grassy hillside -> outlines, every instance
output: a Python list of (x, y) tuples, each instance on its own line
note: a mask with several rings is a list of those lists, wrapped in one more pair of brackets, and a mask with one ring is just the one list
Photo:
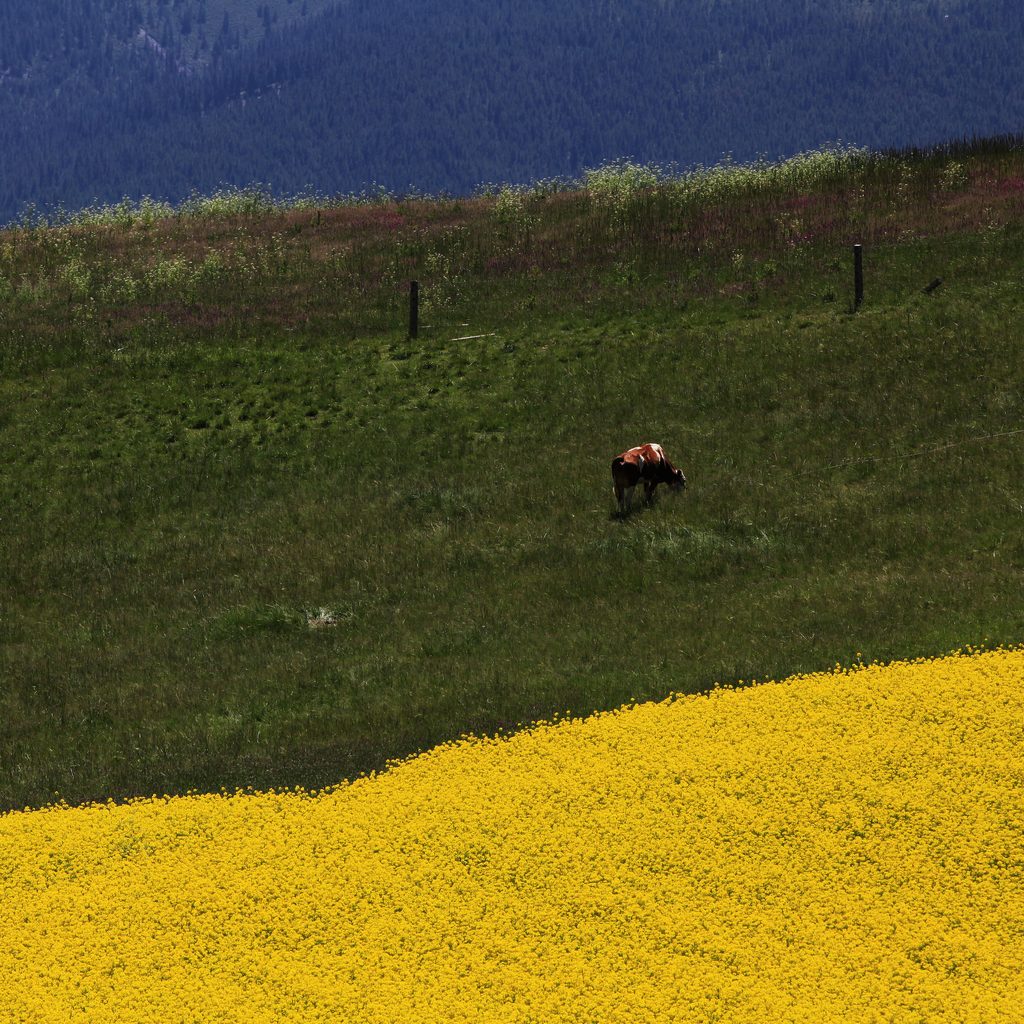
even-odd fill
[[(628, 165), (602, 169), (576, 190), (546, 186), (465, 200), (372, 201), (273, 207), (258, 193), (225, 194), (174, 212), (152, 205), (91, 211), (62, 226), (31, 225), (0, 232), (0, 807), (234, 785), (325, 784), (470, 730), (488, 731), (547, 716), (854, 660), (934, 653), (968, 642), (1019, 642), (1023, 625), (1021, 284), (1024, 153), (1006, 140), (923, 155), (818, 154), (769, 168), (722, 168), (676, 180)], [(608, 463), (624, 446), (658, 439), (689, 476), (690, 491), (621, 520), (613, 514)], [(425, 328), (415, 342), (404, 331), (407, 280), (423, 282)], [(853, 314), (849, 245), (865, 243), (866, 303)]]

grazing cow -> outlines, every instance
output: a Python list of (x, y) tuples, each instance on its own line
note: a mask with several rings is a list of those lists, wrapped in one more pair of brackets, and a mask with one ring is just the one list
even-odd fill
[(674, 467), (659, 444), (649, 443), (629, 449), (612, 460), (611, 468), (615, 494), (620, 514), (624, 514), (631, 507), (634, 488), (642, 480), (644, 484), (645, 498), (649, 504), (652, 500), (657, 486), (661, 483), (668, 484), (671, 489), (678, 491), (686, 487), (686, 479), (682, 471)]

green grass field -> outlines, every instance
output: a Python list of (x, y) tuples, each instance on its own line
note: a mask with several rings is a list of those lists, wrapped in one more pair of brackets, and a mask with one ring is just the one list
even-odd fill
[[(940, 653), (963, 644), (1021, 641), (1024, 552), (1023, 152), (1008, 143), (874, 160), (852, 157), (706, 178), (707, 191), (618, 169), (574, 191), (545, 188), (475, 198), (265, 205), (236, 197), (170, 215), (125, 206), (57, 226), (25, 225), (0, 232), (0, 808), (194, 789), (328, 784), (469, 731), (490, 732), (541, 718), (843, 663)], [(646, 440), (660, 440), (691, 486), (621, 520), (614, 513), (608, 462), (619, 450)], [(425, 328), (414, 342), (404, 331), (405, 282), (423, 281)], [(854, 315), (849, 244), (865, 242), (867, 300)]]

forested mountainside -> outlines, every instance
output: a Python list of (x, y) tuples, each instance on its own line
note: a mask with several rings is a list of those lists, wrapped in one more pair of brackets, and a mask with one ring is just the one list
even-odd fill
[(0, 7), (0, 73), (8, 83), (18, 80), (36, 87), (41, 74), (55, 82), (83, 68), (101, 77), (116, 69), (118, 61), (133, 50), (145, 52), (155, 65), (165, 58), (179, 70), (195, 70), (244, 45), (255, 42), (276, 28), (282, 28), (329, 8), (331, 0), (73, 0), (10, 0)]
[(466, 192), (481, 184), (572, 175), (615, 157), (683, 165), (781, 156), (835, 140), (883, 148), (1019, 130), (1024, 122), (1024, 94), (1019, 57), (1024, 39), (1024, 10), (1016, 0), (774, 0), (594, 0), (585, 4), (563, 0), (321, 0), (23, 0), (0, 8), (0, 221), (13, 219), (31, 203), (48, 210), (147, 195), (174, 200), (229, 184), (265, 183), (277, 193), (358, 191), (368, 187)]

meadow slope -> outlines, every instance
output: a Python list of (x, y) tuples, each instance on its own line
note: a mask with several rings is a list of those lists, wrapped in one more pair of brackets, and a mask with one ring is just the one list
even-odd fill
[[(777, 166), (719, 168), (678, 180), (620, 163), (569, 189), (550, 183), (466, 199), (404, 199), (276, 205), (257, 192), (219, 195), (175, 211), (153, 204), (87, 211), (63, 224), (25, 223), (0, 235), (0, 807), (249, 786), (326, 786), (468, 732), (487, 733), (569, 710), (577, 715), (738, 679), (783, 675), (837, 662), (925, 655), (971, 643), (1015, 643), (1022, 636), (1022, 304), (1024, 156), (1014, 139), (917, 154), (820, 153)], [(613, 454), (644, 440), (659, 440), (690, 478), (688, 493), (622, 520), (613, 515), (608, 464)], [(867, 301), (851, 313), (850, 242), (866, 244)], [(423, 332), (413, 341), (404, 332), (407, 281), (423, 282)]]

